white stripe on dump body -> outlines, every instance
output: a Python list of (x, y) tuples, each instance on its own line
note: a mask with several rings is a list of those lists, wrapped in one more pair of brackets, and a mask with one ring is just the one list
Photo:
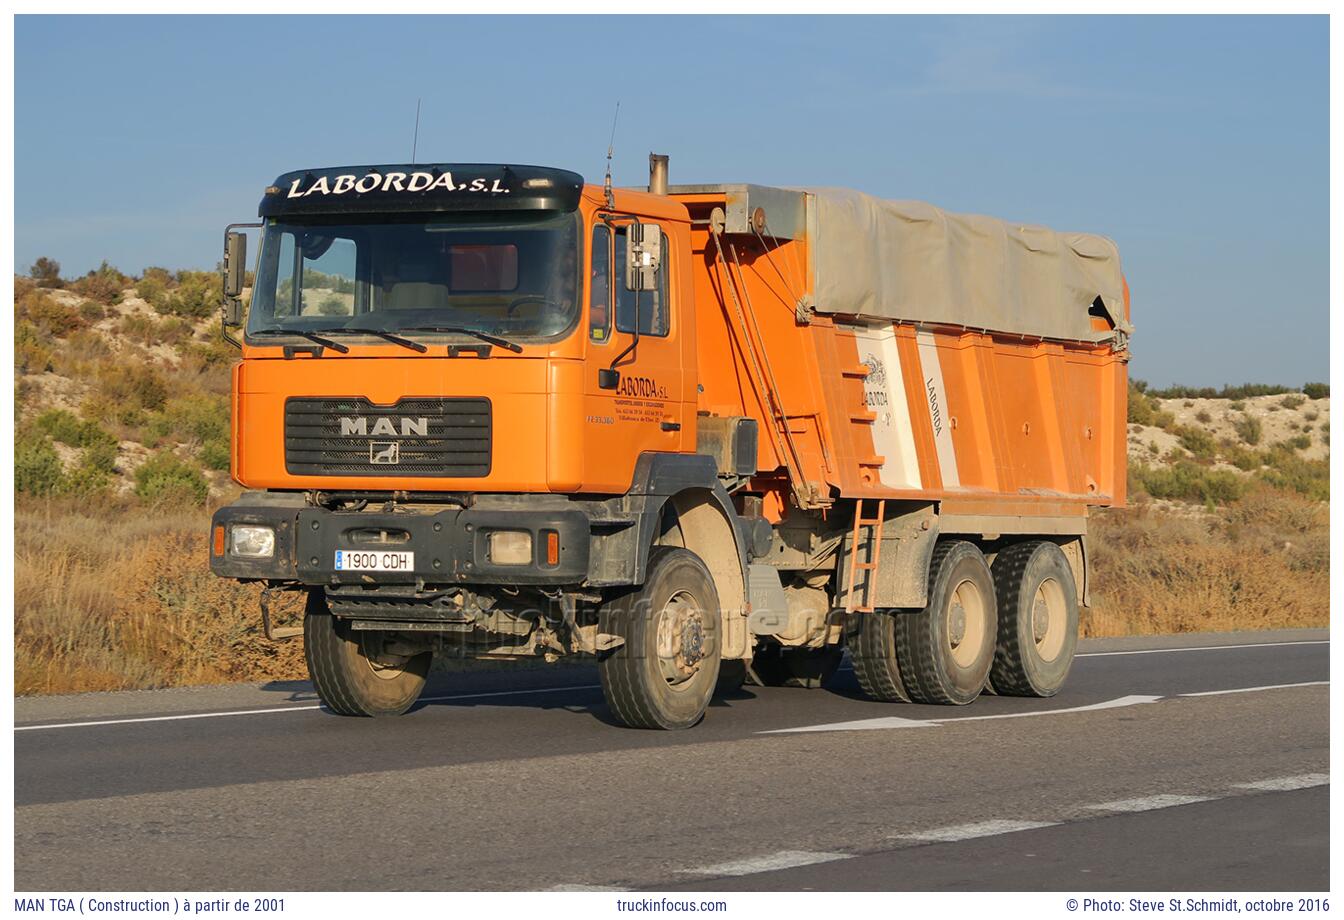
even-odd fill
[(946, 394), (934, 334), (922, 329), (917, 332), (918, 351), (922, 370), (921, 379), (923, 383), (924, 397), (934, 434), (936, 453), (944, 488), (959, 488), (960, 482), (948, 411)]
[(870, 371), (864, 382), (866, 407), (877, 416), (871, 426), (875, 452), (885, 459), (879, 471), (879, 480), (886, 487), (922, 489), (922, 481), (911, 423), (910, 410), (894, 326), (868, 328), (855, 328), (854, 333), (860, 361), (869, 367)]

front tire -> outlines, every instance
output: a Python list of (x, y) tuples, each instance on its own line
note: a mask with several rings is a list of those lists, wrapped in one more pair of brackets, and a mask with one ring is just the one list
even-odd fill
[(432, 659), (432, 651), (410, 656), (390, 655), (382, 647), (383, 639), (380, 633), (354, 630), (331, 614), (321, 588), (309, 592), (304, 627), (305, 656), (310, 677), (321, 701), (330, 711), (343, 716), (379, 717), (404, 714), (416, 701), (422, 692)]
[(599, 631), (623, 637), (625, 642), (599, 661), (599, 673), (604, 694), (612, 714), (628, 727), (672, 730), (689, 728), (701, 720), (715, 689), (720, 667), (719, 602), (710, 573), (699, 557), (683, 548), (660, 546), (651, 549), (644, 585), (601, 606)]
[(1051, 698), (1061, 688), (1071, 668), (1077, 645), (1079, 611), (1076, 586), (1070, 564), (1057, 544), (1044, 541), (1033, 541), (1009, 546), (997, 555), (993, 568), (999, 611), (998, 640), (991, 680), (995, 691), (1004, 695)]

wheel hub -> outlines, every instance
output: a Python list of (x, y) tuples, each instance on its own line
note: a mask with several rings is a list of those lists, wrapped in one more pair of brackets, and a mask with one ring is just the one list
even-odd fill
[(658, 620), (657, 637), (660, 670), (669, 683), (676, 685), (683, 683), (693, 677), (706, 655), (705, 643), (706, 632), (699, 605), (688, 595), (683, 592), (676, 595), (668, 601)]
[(1050, 606), (1044, 597), (1038, 594), (1034, 602), (1032, 621), (1034, 641), (1039, 644), (1043, 641), (1049, 631), (1050, 621)]
[(964, 606), (958, 602), (954, 602), (949, 612), (949, 637), (952, 648), (957, 648), (965, 638), (967, 622), (967, 616)]

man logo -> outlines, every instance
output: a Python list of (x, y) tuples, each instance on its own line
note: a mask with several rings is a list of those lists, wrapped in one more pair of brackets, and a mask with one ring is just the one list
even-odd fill
[(370, 446), (370, 463), (374, 465), (394, 465), (399, 464), (399, 442), (387, 442), (371, 441)]
[(394, 424), (394, 420), (386, 417), (377, 417), (370, 430), (368, 417), (341, 417), (340, 422), (341, 435), (345, 437), (377, 435), (411, 437), (428, 437), (428, 419), (423, 417), (417, 418), (400, 418), (400, 432)]

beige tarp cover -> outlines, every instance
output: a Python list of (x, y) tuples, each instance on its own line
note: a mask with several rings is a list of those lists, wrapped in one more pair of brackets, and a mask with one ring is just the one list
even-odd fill
[(1115, 333), (1093, 331), (1088, 312), (1098, 298), (1115, 328), (1125, 334), (1132, 330), (1124, 318), (1123, 282), (1117, 245), (1105, 237), (1079, 233), (1058, 233), (1043, 227), (1013, 224), (984, 216), (953, 214), (921, 202), (882, 200), (850, 189), (809, 189), (809, 228), (815, 272), (815, 301), (817, 311), (887, 319), (941, 323), (1048, 338), (1095, 341), (1111, 338)]

